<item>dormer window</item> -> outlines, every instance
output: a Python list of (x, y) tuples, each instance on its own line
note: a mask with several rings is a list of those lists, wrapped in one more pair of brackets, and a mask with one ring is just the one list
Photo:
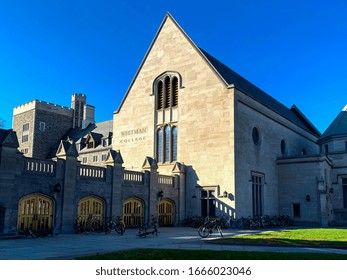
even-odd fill
[(87, 148), (90, 149), (94, 148), (94, 142), (90, 142), (87, 144)]

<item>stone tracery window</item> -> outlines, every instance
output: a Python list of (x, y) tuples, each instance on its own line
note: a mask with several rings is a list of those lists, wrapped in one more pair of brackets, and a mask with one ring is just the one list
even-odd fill
[(168, 75), (164, 75), (163, 77), (159, 78), (159, 80), (156, 85), (156, 110), (160, 110), (178, 106), (178, 100), (179, 82), (177, 77), (176, 76)]
[(165, 125), (165, 127), (162, 127), (158, 128), (156, 135), (156, 156), (157, 162), (162, 163), (169, 163), (177, 160), (177, 126), (170, 127), (172, 126), (168, 125)]
[(167, 72), (160, 76), (155, 81), (153, 90), (155, 97), (156, 125), (155, 153), (155, 157), (158, 163), (169, 163), (177, 160), (178, 125), (178, 109), (180, 81), (180, 77), (177, 73)]

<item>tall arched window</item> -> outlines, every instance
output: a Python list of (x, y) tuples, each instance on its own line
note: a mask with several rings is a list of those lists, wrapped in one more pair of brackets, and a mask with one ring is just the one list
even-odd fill
[(177, 133), (179, 108), (178, 107), (179, 92), (181, 81), (179, 74), (174, 72), (167, 72), (157, 78), (153, 84), (154, 86), (153, 90), (155, 97), (155, 114), (156, 140), (154, 149), (155, 157), (158, 163), (169, 163), (177, 160)]
[(175, 125), (172, 129), (171, 135), (172, 135), (171, 139), (172, 151), (172, 161), (177, 161), (177, 128)]
[(173, 77), (172, 82), (172, 107), (174, 107), (178, 105), (178, 81), (177, 77)]
[(170, 156), (170, 137), (171, 135), (170, 130), (171, 130), (169, 125), (166, 125), (164, 129), (164, 152), (165, 150), (164, 158), (164, 162), (169, 162), (171, 161)]
[(168, 109), (169, 108), (176, 107), (178, 104), (179, 81), (178, 79), (179, 78), (174, 75), (169, 75), (167, 74), (159, 78), (159, 80), (156, 84), (156, 110)]
[(157, 95), (157, 107), (156, 105), (157, 110), (159, 110), (163, 108), (163, 96), (164, 92), (163, 87), (163, 82), (161, 81), (160, 80), (158, 84)]
[(161, 128), (157, 130), (157, 161), (159, 162), (163, 162), (163, 132), (162, 128)]
[(167, 108), (171, 107), (171, 86), (170, 77), (166, 77), (165, 80), (165, 108)]

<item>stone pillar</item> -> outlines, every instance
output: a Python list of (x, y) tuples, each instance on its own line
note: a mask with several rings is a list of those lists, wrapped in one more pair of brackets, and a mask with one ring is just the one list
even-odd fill
[(329, 223), (329, 214), (328, 199), (327, 188), (325, 179), (323, 179), (323, 176), (317, 181), (318, 187), (319, 202), (320, 208), (320, 212), (321, 226), (324, 227), (328, 227)]
[(122, 216), (123, 212), (122, 188), (124, 180), (124, 169), (122, 165), (123, 161), (122, 157), (119, 151), (111, 150), (108, 155), (106, 161), (107, 166), (112, 169), (112, 173), (111, 194), (110, 216)]
[(147, 217), (145, 217), (146, 222), (150, 222), (150, 220), (152, 216), (157, 217), (158, 215), (157, 206), (158, 208), (158, 191), (159, 193), (158, 184), (158, 166), (156, 160), (152, 158), (148, 157), (146, 157), (145, 161), (142, 167), (142, 169), (149, 172), (149, 188), (148, 193), (147, 210)]
[(0, 232), (9, 233), (7, 232), (15, 231), (17, 227), (18, 205), (18, 200), (19, 194), (17, 188), (15, 188), (15, 183), (17, 168), (20, 167), (20, 174), (23, 169), (23, 165), (17, 165), (24, 162), (19, 160), (24, 157), (18, 154), (18, 150), (17, 149), (19, 146), (16, 134), (13, 130), (1, 130), (0, 141)]
[(177, 213), (178, 225), (182, 225), (186, 216), (186, 179), (185, 168), (184, 164), (179, 163), (177, 162), (174, 167), (171, 174), (175, 175), (175, 187), (177, 186), (179, 193), (178, 198), (178, 209)]
[(60, 150), (60, 154), (57, 154), (58, 159), (65, 159), (64, 178), (64, 183), (61, 190), (62, 192), (62, 197), (61, 232), (64, 233), (72, 233), (75, 220), (77, 213), (77, 203), (75, 196), (77, 181), (77, 173), (79, 166), (77, 159), (78, 155), (75, 144), (67, 142), (62, 142), (64, 149)]

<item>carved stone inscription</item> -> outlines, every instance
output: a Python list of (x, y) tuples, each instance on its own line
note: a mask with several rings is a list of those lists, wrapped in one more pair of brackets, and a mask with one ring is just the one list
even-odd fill
[(140, 128), (122, 131), (120, 137), (121, 135), (120, 143), (127, 143), (141, 141), (147, 140), (145, 135), (147, 132), (147, 127), (143, 127), (145, 128)]

